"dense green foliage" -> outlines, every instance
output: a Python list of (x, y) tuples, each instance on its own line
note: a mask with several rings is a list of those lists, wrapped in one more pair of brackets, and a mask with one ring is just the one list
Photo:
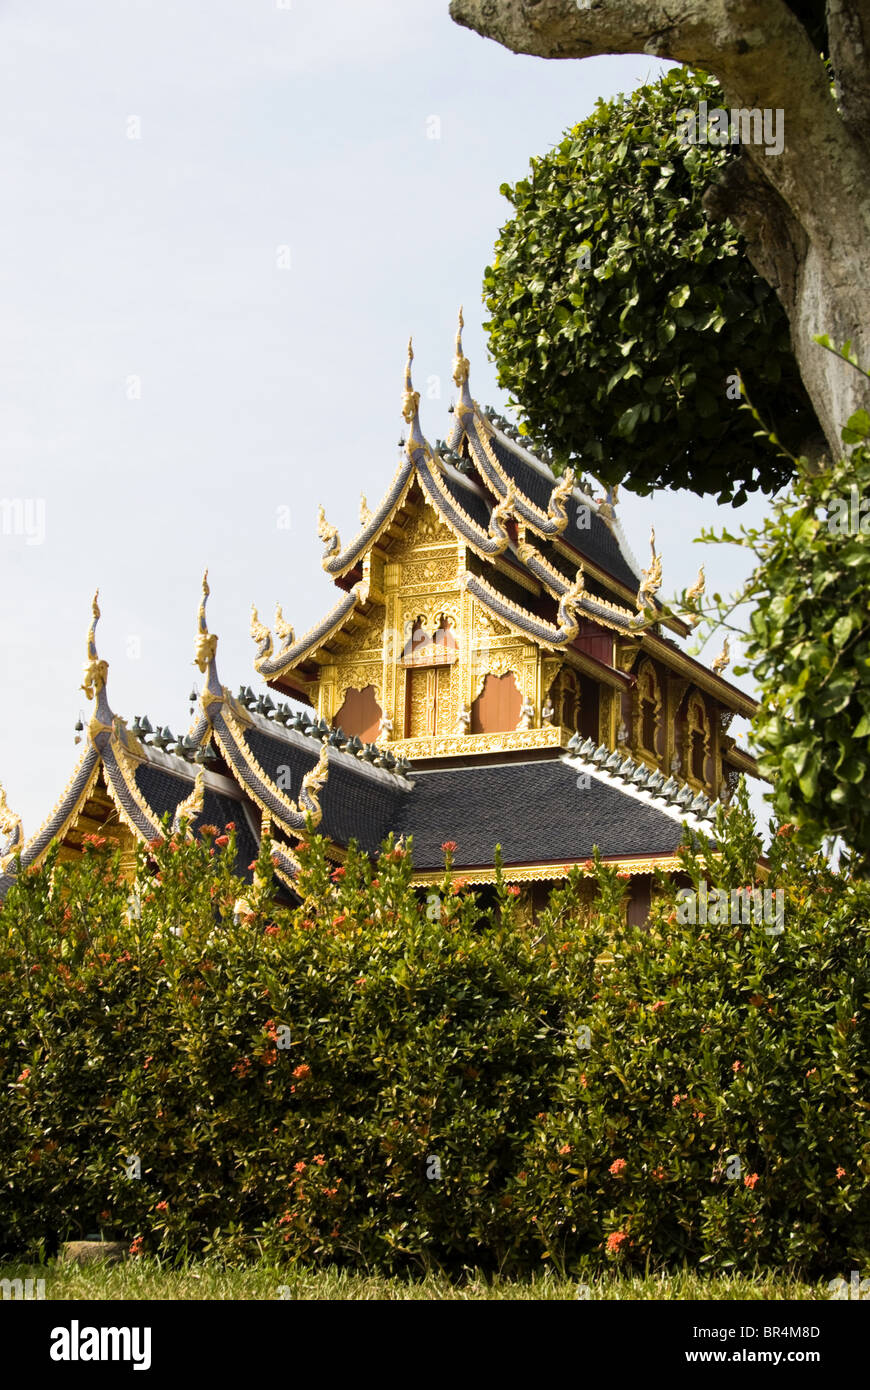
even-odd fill
[(842, 430), (847, 455), (818, 475), (799, 462), (794, 483), (760, 528), (704, 533), (702, 539), (738, 544), (753, 551), (757, 564), (749, 580), (732, 603), (714, 604), (714, 620), (728, 619), (730, 609), (743, 601), (752, 604), (745, 665), (735, 667), (736, 674), (752, 673), (761, 707), (753, 723), (753, 739), (762, 772), (773, 781), (773, 804), (778, 815), (796, 822), (808, 842), (818, 844), (824, 836), (840, 836), (853, 853), (853, 868), (866, 875), (870, 867), (870, 453), (870, 418), (860, 410)]
[[(478, 1268), (517, 1274), (550, 1262), (569, 1273), (590, 1260), (704, 1262), (712, 1270), (787, 1263), (833, 1277), (866, 1261), (870, 1246), (866, 1015), (870, 892), (802, 856), (787, 828), (773, 840), (770, 885), (785, 891), (784, 927), (680, 922), (673, 886), (663, 885), (647, 930), (623, 925), (621, 876), (599, 863), (590, 879), (577, 870), (533, 922), (519, 892), (501, 880), (485, 899), (454, 879), (448, 846), (444, 881), (428, 901), (410, 888), (411, 854), (389, 842), (375, 865), (354, 852), (335, 870), (316, 836), (301, 850), (303, 906), (291, 911), (272, 902), (267, 857), (255, 891), (233, 878), (234, 835), (156, 844), (140, 860), (141, 894), (130, 898), (117, 861), (95, 842), (80, 862), (23, 874), (0, 912), (0, 1172), (0, 1252), (36, 1254), (94, 1229), (172, 1258), (212, 1251), (233, 1258), (292, 1259), (373, 1269)], [(735, 888), (752, 883), (760, 845), (744, 805), (720, 831), (725, 852), (706, 867), (687, 849), (687, 880)], [(594, 910), (580, 889), (596, 883)], [(126, 1175), (137, 1156), (142, 1175)]]
[(573, 460), (608, 482), (621, 482), (640, 494), (658, 487), (684, 488), (740, 503), (751, 490), (775, 491), (791, 477), (791, 464), (764, 440), (754, 439), (751, 422), (739, 408), (734, 374), (741, 373), (752, 399), (794, 454), (818, 428), (791, 350), (788, 322), (772, 288), (753, 270), (734, 225), (707, 221), (701, 198), (736, 150), (711, 144), (679, 144), (677, 113), (706, 99), (713, 108), (723, 99), (714, 80), (676, 68), (625, 99), (598, 102), (591, 117), (572, 129), (549, 153), (531, 161), (531, 177), (501, 190), (515, 208), (501, 234), (484, 282), (490, 344), (501, 382), (519, 404), (530, 439), (550, 451), (557, 471)]

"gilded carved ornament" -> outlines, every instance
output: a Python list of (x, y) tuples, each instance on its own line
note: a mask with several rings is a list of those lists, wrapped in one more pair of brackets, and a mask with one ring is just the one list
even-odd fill
[(205, 791), (204, 768), (200, 767), (197, 772), (194, 786), (190, 794), (177, 807), (173, 817), (172, 826), (173, 833), (180, 833), (183, 820), (187, 822), (186, 829), (186, 838), (190, 840), (194, 839), (192, 825), (193, 820), (202, 813)]
[(325, 547), (321, 562), (324, 569), (332, 558), (340, 552), (341, 544), (338, 529), (327, 522), (325, 510), (322, 504), (318, 508), (318, 516), (317, 533), (319, 538)]
[(98, 591), (96, 591), (92, 603), (92, 617), (87, 640), (87, 658), (83, 668), (83, 682), (81, 687), (88, 699), (93, 700), (105, 686), (108, 672), (108, 661), (99, 659), (96, 646), (95, 637), (97, 623), (101, 615), (98, 603)]
[(251, 611), (250, 632), (251, 636), (260, 649), (257, 654), (258, 659), (267, 658), (272, 654), (273, 646), (273, 641), (270, 629), (259, 620), (257, 608), (252, 604)]
[(470, 367), (468, 359), (463, 355), (462, 340), (462, 331), (464, 324), (462, 308), (460, 306), (455, 343), (455, 354), (453, 364), (453, 381), (459, 389), (468, 382)]
[[(697, 581), (687, 592), (686, 597), (688, 603), (692, 606), (699, 604), (700, 600), (703, 596), (705, 591), (705, 570), (703, 564), (699, 570)], [(701, 616), (699, 613), (694, 613), (685, 620), (694, 628), (701, 622)]]
[(210, 634), (207, 627), (206, 612), (206, 604), (210, 591), (207, 579), (208, 569), (203, 573), (201, 599), (198, 611), (198, 627), (194, 658), (194, 663), (203, 674), (207, 672), (209, 665), (215, 659), (217, 644), (217, 634)]
[(714, 658), (711, 664), (712, 670), (717, 674), (721, 675), (730, 663), (730, 649), (728, 637), (726, 635), (721, 652)]
[(411, 366), (414, 357), (412, 344), (412, 340), (409, 338), (407, 353), (407, 359), (405, 371), (405, 381), (402, 400), (402, 415), (407, 424), (412, 424), (417, 416), (420, 398), (420, 393), (414, 390), (411, 372)]
[(662, 564), (661, 557), (657, 555), (655, 547), (655, 530), (651, 528), (650, 539), (651, 557), (650, 566), (642, 571), (642, 581), (638, 591), (637, 600), (638, 611), (654, 608), (654, 596), (661, 587), (662, 579)]
[(497, 542), (497, 549), (492, 553), (501, 555), (509, 544), (510, 538), (506, 529), (507, 520), (511, 517), (517, 491), (515, 484), (511, 481), (501, 501), (493, 509), (490, 516), (488, 531), (490, 536)]
[(277, 603), (275, 613), (275, 631), (277, 635), (281, 640), (283, 650), (292, 645), (295, 639), (295, 632), (293, 626), (286, 622), (283, 615), (281, 603)]
[(555, 484), (548, 503), (548, 517), (555, 522), (557, 531), (562, 532), (567, 525), (567, 516), (566, 505), (572, 494), (575, 484), (575, 474), (573, 469), (569, 467)]

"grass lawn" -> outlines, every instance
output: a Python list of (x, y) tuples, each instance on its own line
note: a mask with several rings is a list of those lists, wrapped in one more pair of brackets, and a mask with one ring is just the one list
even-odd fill
[(439, 1275), (404, 1278), (286, 1267), (282, 1269), (262, 1265), (236, 1269), (202, 1261), (179, 1269), (166, 1268), (153, 1259), (137, 1258), (120, 1264), (79, 1266), (51, 1262), (46, 1266), (0, 1265), (0, 1278), (45, 1278), (45, 1300), (272, 1300), (280, 1298), (321, 1301), (350, 1300), (576, 1300), (578, 1296), (596, 1300), (827, 1300), (830, 1296), (826, 1278), (813, 1284), (775, 1270), (749, 1275), (700, 1275), (694, 1271), (630, 1276), (607, 1270), (568, 1280), (544, 1274), (523, 1281), (489, 1280), (472, 1273), (461, 1283), (454, 1283)]

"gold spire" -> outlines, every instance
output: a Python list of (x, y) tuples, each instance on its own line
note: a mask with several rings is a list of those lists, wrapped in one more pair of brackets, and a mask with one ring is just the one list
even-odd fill
[(82, 689), (90, 700), (96, 698), (105, 685), (108, 672), (108, 663), (98, 657), (95, 637), (97, 624), (101, 615), (98, 603), (98, 589), (92, 601), (92, 617), (87, 640), (87, 659), (84, 665)]
[(726, 635), (722, 650), (714, 659), (711, 664), (714, 672), (721, 675), (730, 663), (730, 650), (728, 637)]
[(202, 587), (202, 595), (198, 610), (197, 631), (197, 636), (194, 659), (194, 663), (202, 673), (206, 672), (210, 662), (215, 659), (217, 643), (217, 634), (209, 634), (206, 616), (206, 604), (210, 591), (207, 578), (208, 570), (203, 572)]
[(414, 356), (412, 344), (412, 339), (409, 338), (405, 371), (405, 380), (402, 404), (402, 416), (408, 424), (412, 424), (417, 416), (421, 394), (413, 389), (412, 373), (411, 366)]
[(463, 355), (462, 340), (462, 332), (464, 325), (463, 311), (460, 305), (455, 343), (455, 355), (453, 365), (453, 380), (459, 389), (468, 382), (470, 366), (468, 359)]
[(286, 648), (293, 644), (295, 634), (294, 629), (284, 618), (281, 604), (277, 602), (275, 613), (275, 632), (282, 642), (282, 647)]
[(192, 824), (193, 820), (202, 813), (205, 790), (204, 780), (205, 770), (201, 765), (197, 772), (193, 789), (189, 795), (178, 805), (174, 814), (172, 826), (173, 832), (179, 831), (183, 820), (187, 822), (187, 839), (193, 839)]

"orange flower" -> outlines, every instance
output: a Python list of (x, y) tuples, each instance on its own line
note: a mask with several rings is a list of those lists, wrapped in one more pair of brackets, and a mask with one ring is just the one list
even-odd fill
[(744, 1185), (753, 1190), (759, 1180), (759, 1176), (756, 1172), (751, 1174), (747, 1174), (744, 1178)]
[(559, 1154), (564, 1156), (571, 1152), (571, 1146), (566, 1143), (558, 1149)]
[(21, 1072), (18, 1077), (18, 1082), (22, 1082), (27, 1080), (31, 1074), (31, 1070), (29, 1067), (25, 1067)]
[(138, 1256), (142, 1254), (143, 1240), (143, 1236), (137, 1236), (130, 1245), (129, 1252), (131, 1255)]
[(458, 847), (457, 841), (447, 840), (441, 844), (441, 850), (446, 854), (451, 854), (455, 853)]
[(319, 1166), (324, 1166), (325, 1162), (324, 1155), (320, 1154), (315, 1154), (313, 1161)]
[(507, 893), (512, 896), (516, 897), (520, 895), (521, 890), (518, 885), (509, 885), (507, 888)]
[(744, 1065), (741, 1061), (737, 1060), (732, 1063), (732, 1070), (735, 1074), (745, 1069)]
[(336, 882), (346, 876), (346, 869), (343, 865), (334, 870), (331, 876), (332, 881)]
[(612, 1163), (609, 1168), (610, 1173), (615, 1176), (620, 1176), (627, 1165), (627, 1161), (623, 1158), (619, 1158)]
[(156, 1210), (160, 1212), (164, 1212), (168, 1210), (168, 1203), (165, 1199), (156, 1204)]
[(311, 1074), (311, 1069), (309, 1065), (305, 1064), (301, 1064), (294, 1069), (293, 1076), (299, 1080), (307, 1079)]
[(606, 1246), (608, 1253), (615, 1254), (619, 1253), (623, 1244), (628, 1240), (627, 1232), (617, 1231), (608, 1236)]
[(215, 841), (216, 846), (221, 848), (225, 846), (229, 843), (229, 837), (225, 834), (217, 837)]
[(836, 1174), (837, 1178), (841, 1178), (846, 1175), (846, 1171), (842, 1166), (838, 1166), (836, 1170)]
[(305, 1172), (307, 1167), (307, 1163), (301, 1161), (294, 1164), (294, 1170), (300, 1174)]
[(97, 835), (93, 833), (85, 833), (82, 838), (82, 843), (97, 849), (104, 847), (107, 842), (106, 838)]

